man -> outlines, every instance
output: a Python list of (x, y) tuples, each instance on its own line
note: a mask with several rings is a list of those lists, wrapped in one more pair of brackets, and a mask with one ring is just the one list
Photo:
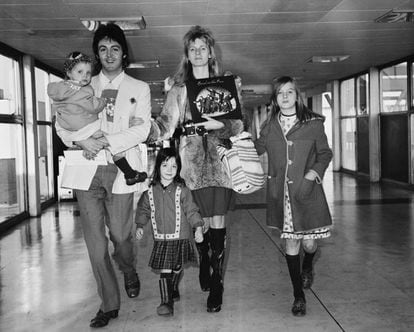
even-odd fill
[(151, 106), (149, 85), (129, 76), (124, 71), (128, 63), (128, 46), (123, 31), (115, 24), (101, 25), (95, 33), (93, 43), (93, 50), (101, 70), (97, 76), (93, 77), (91, 82), (96, 96), (106, 98), (108, 107), (101, 113), (102, 124), (101, 129), (105, 137), (97, 139), (91, 137), (85, 140), (69, 143), (57, 126), (57, 131), (68, 146), (76, 145), (81, 148), (89, 158), (93, 158), (100, 150), (106, 149), (108, 165), (78, 166), (66, 166), (61, 182), (67, 187), (74, 188), (79, 206), (83, 232), (98, 290), (102, 303), (98, 312), (90, 322), (90, 327), (102, 327), (107, 325), (109, 320), (117, 317), (120, 306), (120, 293), (115, 272), (110, 259), (105, 225), (108, 226), (110, 238), (114, 246), (114, 258), (124, 275), (125, 288), (128, 296), (132, 298), (139, 296), (140, 284), (135, 268), (135, 260), (131, 233), (133, 222), (133, 192), (137, 190), (139, 185), (127, 186), (123, 175), (113, 163), (111, 155), (125, 152), (127, 160), (135, 170), (139, 168), (140, 161), (138, 144), (145, 141), (149, 133)]

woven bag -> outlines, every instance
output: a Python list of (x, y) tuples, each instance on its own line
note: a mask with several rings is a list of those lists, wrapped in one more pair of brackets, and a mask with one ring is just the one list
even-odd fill
[(243, 132), (240, 134), (230, 138), (233, 146), (229, 149), (221, 145), (217, 146), (217, 151), (221, 160), (224, 164), (227, 173), (231, 180), (233, 190), (241, 194), (250, 194), (264, 187), (265, 178), (262, 166), (258, 155), (251, 139), (251, 133)]

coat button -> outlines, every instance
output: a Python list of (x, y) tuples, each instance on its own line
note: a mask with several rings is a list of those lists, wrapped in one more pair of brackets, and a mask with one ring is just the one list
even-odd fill
[(294, 145), (293, 144), (293, 142), (291, 141), (287, 141), (287, 144), (290, 146)]
[(288, 160), (288, 165), (292, 165), (293, 163), (293, 161), (292, 160)]

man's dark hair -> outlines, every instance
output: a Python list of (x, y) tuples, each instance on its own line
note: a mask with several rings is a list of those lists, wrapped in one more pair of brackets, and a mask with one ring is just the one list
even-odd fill
[(123, 52), (122, 66), (124, 70), (129, 64), (128, 47), (125, 35), (122, 29), (117, 25), (113, 23), (109, 23), (107, 24), (101, 24), (94, 34), (93, 43), (93, 51), (95, 55), (97, 62), (97, 70), (101, 69), (102, 65), (99, 58), (98, 47), (99, 42), (107, 37), (110, 41), (111, 40), (115, 41), (120, 44)]

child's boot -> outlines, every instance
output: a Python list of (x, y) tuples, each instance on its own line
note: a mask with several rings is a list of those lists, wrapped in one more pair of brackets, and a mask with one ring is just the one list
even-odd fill
[(172, 277), (171, 273), (162, 273), (159, 282), (161, 299), (161, 303), (157, 308), (157, 314), (161, 316), (172, 316), (174, 312), (174, 303), (172, 299), (172, 292), (173, 288), (172, 281)]
[(129, 185), (133, 185), (140, 182), (144, 182), (147, 178), (147, 173), (145, 172), (139, 172), (135, 170), (134, 169), (134, 173), (130, 174), (129, 176), (125, 175), (126, 184)]
[(178, 271), (173, 271), (172, 285), (173, 285), (172, 295), (172, 299), (175, 303), (176, 302), (180, 300), (180, 295), (178, 286), (182, 276), (183, 272), (182, 268)]
[(210, 228), (210, 243), (212, 251), (211, 262), (212, 268), (213, 270), (211, 278), (210, 291), (207, 301), (207, 312), (219, 312), (221, 309), (223, 293), (224, 290), (223, 285), (223, 269), (225, 254), (225, 247), (226, 229), (214, 229)]

